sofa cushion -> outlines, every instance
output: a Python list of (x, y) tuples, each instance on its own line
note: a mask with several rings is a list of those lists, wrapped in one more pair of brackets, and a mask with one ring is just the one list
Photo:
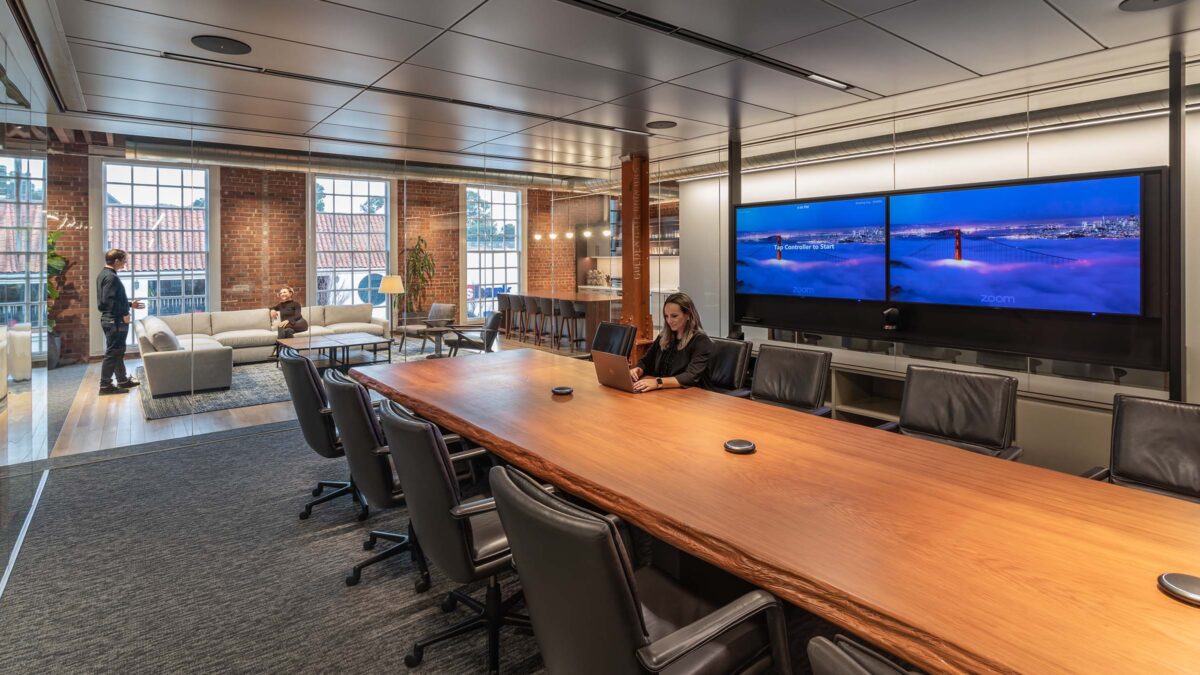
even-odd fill
[(269, 330), (271, 323), (269, 312), (266, 308), (246, 310), (213, 312), (211, 316), (212, 335), (234, 331), (257, 329), (262, 330)]
[(175, 333), (171, 329), (162, 319), (156, 316), (148, 316), (141, 320), (143, 329), (156, 351), (177, 351), (181, 348)]
[(227, 347), (210, 336), (202, 335), (188, 335), (179, 338), (181, 348), (185, 350), (196, 351), (214, 349), (223, 349)]
[(219, 332), (212, 337), (221, 344), (235, 348), (270, 346), (274, 344), (277, 338), (277, 332), (264, 329), (244, 329)]
[(139, 353), (144, 354), (153, 353), (157, 351), (153, 344), (150, 340), (144, 329), (139, 326), (136, 330), (136, 334), (139, 346)]
[(347, 322), (331, 324), (325, 327), (334, 333), (339, 334), (362, 332), (374, 335), (383, 335), (384, 330), (381, 325), (373, 323)]
[(310, 306), (301, 308), (301, 315), (308, 321), (310, 325), (325, 326), (325, 306)]
[(335, 332), (328, 327), (315, 324), (310, 322), (308, 330), (299, 333), (295, 333), (293, 337), (304, 337), (330, 335)]
[(211, 314), (204, 312), (179, 314), (159, 317), (167, 324), (176, 335), (191, 334), (200, 334), (211, 335)]
[(321, 324), (327, 326), (340, 323), (371, 323), (373, 306), (366, 304), (355, 304), (357, 305), (337, 306), (332, 305), (324, 307), (324, 320)]

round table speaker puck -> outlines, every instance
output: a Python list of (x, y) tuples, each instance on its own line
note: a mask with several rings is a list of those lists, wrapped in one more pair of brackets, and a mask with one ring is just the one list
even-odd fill
[(1158, 578), (1158, 586), (1166, 594), (1180, 601), (1193, 605), (1200, 606), (1200, 577), (1181, 573), (1163, 573)]
[(733, 439), (725, 442), (724, 449), (728, 452), (735, 454), (750, 454), (756, 452), (756, 447), (754, 443), (748, 440), (740, 439)]
[(552, 388), (552, 393), (555, 395), (562, 396), (569, 395), (573, 393), (573, 389), (570, 387), (562, 386)]

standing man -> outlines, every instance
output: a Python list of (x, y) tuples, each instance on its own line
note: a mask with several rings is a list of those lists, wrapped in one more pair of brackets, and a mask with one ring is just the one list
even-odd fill
[[(101, 370), (100, 395), (124, 393), (141, 384), (127, 375), (124, 362), (131, 308), (141, 309), (145, 306), (143, 302), (129, 300), (117, 272), (127, 265), (127, 253), (120, 249), (111, 249), (105, 253), (106, 266), (99, 274), (96, 281), (97, 300), (101, 324), (106, 340), (106, 349)], [(112, 380), (115, 373), (117, 380), (115, 387)]]

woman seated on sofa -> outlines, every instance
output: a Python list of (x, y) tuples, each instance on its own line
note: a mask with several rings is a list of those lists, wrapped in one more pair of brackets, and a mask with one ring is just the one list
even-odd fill
[(277, 330), (278, 337), (281, 339), (293, 337), (295, 333), (303, 332), (308, 329), (308, 322), (301, 316), (301, 305), (293, 299), (294, 291), (290, 286), (284, 286), (277, 292), (280, 302), (270, 308), (272, 320), (278, 319)]

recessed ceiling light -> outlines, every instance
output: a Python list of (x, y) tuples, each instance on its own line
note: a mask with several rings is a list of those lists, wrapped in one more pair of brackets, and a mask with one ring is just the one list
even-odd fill
[(209, 35), (198, 35), (191, 38), (192, 45), (211, 52), (228, 55), (243, 55), (251, 52), (251, 48), (248, 44), (235, 39), (221, 36)]
[(622, 133), (638, 135), (643, 136), (652, 136), (649, 132), (624, 128), (620, 127), (613, 127), (612, 130), (618, 132)]
[(1137, 12), (1163, 8), (1182, 3), (1185, 0), (1122, 0), (1118, 6), (1120, 10), (1130, 12)]
[(851, 85), (814, 73), (806, 75), (808, 79), (831, 87), (844, 90), (850, 88)]
[(647, 123), (645, 127), (653, 129), (669, 129), (677, 126), (676, 122), (668, 120), (655, 120)]

